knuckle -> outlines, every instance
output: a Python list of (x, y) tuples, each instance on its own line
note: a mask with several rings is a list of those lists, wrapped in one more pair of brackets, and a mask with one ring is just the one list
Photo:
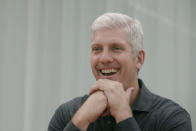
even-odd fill
[(101, 99), (104, 101), (107, 101), (107, 99), (105, 95), (102, 95)]
[(116, 89), (115, 88), (117, 87), (114, 86), (112, 86), (108, 88), (109, 92), (114, 93)]
[(119, 82), (118, 83), (118, 88), (123, 88), (123, 84)]
[(104, 101), (107, 100), (106, 95), (105, 97), (104, 92), (100, 91), (98, 92), (99, 94), (99, 99)]

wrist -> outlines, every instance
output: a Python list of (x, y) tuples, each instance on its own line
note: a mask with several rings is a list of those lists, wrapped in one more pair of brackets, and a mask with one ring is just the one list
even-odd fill
[(82, 131), (86, 131), (89, 125), (89, 124), (88, 120), (86, 120), (81, 117), (76, 113), (72, 119), (72, 123), (79, 129)]
[(115, 116), (114, 116), (116, 123), (120, 123), (119, 122), (129, 118), (134, 116), (133, 115), (133, 114), (131, 110), (126, 112), (121, 112), (119, 113)]

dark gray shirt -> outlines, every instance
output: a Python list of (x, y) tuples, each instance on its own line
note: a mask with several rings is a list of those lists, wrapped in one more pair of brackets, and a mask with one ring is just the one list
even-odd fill
[[(116, 125), (115, 120), (112, 116), (106, 117), (101, 117), (93, 123), (90, 124), (87, 131), (192, 131), (191, 121), (190, 116), (186, 110), (181, 107), (177, 104), (170, 100), (159, 96), (152, 93), (146, 88), (143, 82), (139, 79), (139, 83), (140, 91), (137, 99), (132, 109), (134, 116), (122, 121), (117, 124)], [(79, 129), (73, 124), (71, 120), (74, 114), (85, 101), (88, 97), (88, 95), (84, 95), (86, 96), (76, 98), (66, 103), (61, 105), (56, 111), (51, 120), (49, 124), (48, 131), (79, 131)]]

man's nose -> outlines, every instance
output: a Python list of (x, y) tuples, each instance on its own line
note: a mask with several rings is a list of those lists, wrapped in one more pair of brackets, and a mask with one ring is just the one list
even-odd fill
[(111, 53), (112, 52), (110, 52), (107, 50), (103, 50), (103, 51), (100, 57), (100, 62), (103, 64), (111, 63), (113, 61), (113, 57)]

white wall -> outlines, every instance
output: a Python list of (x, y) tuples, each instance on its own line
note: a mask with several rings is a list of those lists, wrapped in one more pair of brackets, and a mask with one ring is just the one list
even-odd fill
[[(144, 33), (144, 43), (147, 54), (145, 63), (140, 75), (150, 90), (160, 95), (173, 99), (189, 111), (192, 117), (192, 123), (196, 123), (196, 106), (194, 101), (196, 89), (196, 69), (195, 51), (196, 47), (196, 16), (194, 15), (196, 4), (195, 0), (126, 0), (98, 0), (39, 0), (0, 0), (0, 131), (40, 131), (47, 130), (48, 123), (54, 112), (58, 106), (74, 97), (87, 93), (94, 81), (93, 75), (91, 74), (89, 57), (90, 55), (90, 26), (94, 19), (105, 12), (120, 12), (139, 19), (143, 25)], [(196, 130), (196, 126), (193, 124), (193, 130)]]

